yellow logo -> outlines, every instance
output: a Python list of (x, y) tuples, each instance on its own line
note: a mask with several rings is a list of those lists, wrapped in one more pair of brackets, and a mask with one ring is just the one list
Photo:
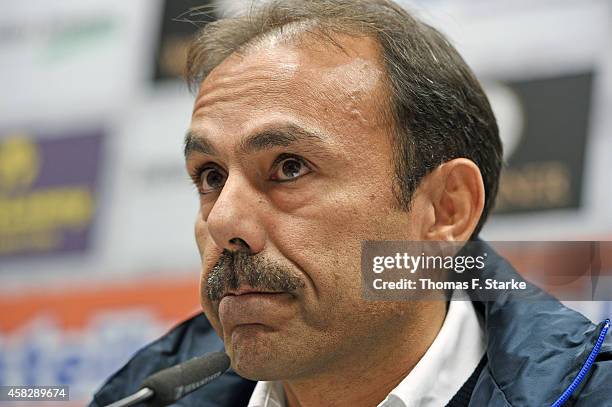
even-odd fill
[[(91, 222), (95, 207), (92, 187), (85, 183), (70, 183), (62, 182), (61, 176), (56, 175), (50, 185), (34, 185), (42, 170), (45, 158), (44, 152), (36, 141), (29, 138), (27, 134), (11, 134), (0, 139), (0, 257), (20, 253), (26, 253), (30, 251), (45, 252), (62, 249), (67, 241), (66, 233), (85, 233)], [(67, 171), (76, 165), (68, 161), (53, 164), (59, 166)], [(55, 140), (46, 140), (48, 144), (53, 144)]]
[(0, 190), (11, 192), (12, 191), (24, 190), (31, 186), (38, 175), (40, 167), (40, 155), (36, 144), (23, 135), (12, 135), (0, 142)]

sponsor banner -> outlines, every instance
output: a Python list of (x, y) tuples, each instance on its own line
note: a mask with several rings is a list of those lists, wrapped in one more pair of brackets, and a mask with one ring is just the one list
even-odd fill
[[(612, 301), (612, 242), (605, 241), (505, 242), (490, 242), (487, 246), (481, 242), (398, 241), (392, 242), (368, 241), (363, 243), (361, 260), (363, 297), (367, 299), (400, 301), (411, 300), (447, 300), (455, 299), (468, 300), (475, 298), (481, 301), (504, 301), (511, 292), (513, 300), (548, 301), (553, 297), (563, 300), (586, 301)], [(509, 260), (520, 274), (506, 272), (492, 276), (490, 271), (492, 250), (496, 250)], [(463, 294), (459, 296), (452, 294), (458, 290)]]
[(578, 208), (582, 205), (583, 177), (591, 111), (593, 72), (585, 73), (516, 81), (506, 83), (504, 92), (492, 91), (492, 103), (500, 122), (500, 133), (504, 142), (506, 166), (503, 170), (496, 205), (496, 214)]
[[(211, 0), (165, 0), (161, 17), (160, 30), (156, 46), (154, 64), (155, 68), (153, 78), (155, 82), (168, 79), (178, 79), (182, 76), (186, 60), (186, 53), (189, 42), (196, 31), (207, 23), (215, 20), (215, 9)], [(197, 7), (197, 11), (190, 11)]]
[(69, 386), (71, 400), (83, 405), (112, 373), (120, 368), (140, 348), (161, 335), (176, 324), (199, 311), (198, 286), (197, 278), (178, 279), (168, 276), (140, 282), (107, 284), (103, 286), (77, 288), (73, 286), (63, 290), (55, 289), (51, 292), (41, 289), (25, 293), (13, 294), (5, 292), (0, 294), (0, 386)]
[(1, 134), (0, 143), (0, 261), (41, 254), (56, 254), (70, 252), (82, 252), (88, 248), (96, 214), (97, 188), (100, 171), (103, 142), (103, 131), (96, 129), (63, 133), (61, 137), (50, 138), (36, 132), (17, 132)]

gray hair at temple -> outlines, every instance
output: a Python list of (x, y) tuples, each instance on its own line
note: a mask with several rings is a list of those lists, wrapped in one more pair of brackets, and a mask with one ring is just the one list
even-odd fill
[(341, 48), (333, 36), (341, 34), (374, 38), (380, 46), (381, 62), (385, 69), (393, 123), (395, 180), (391, 184), (399, 207), (409, 210), (413, 194), (423, 177), (446, 161), (461, 157), (470, 159), (479, 167), (484, 181), (485, 197), (484, 211), (472, 236), (477, 236), (494, 204), (502, 163), (502, 147), (495, 118), (485, 93), (471, 70), (456, 50), (440, 32), (417, 19), (394, 2), (385, 0), (273, 0), (252, 7), (242, 15), (226, 18), (207, 24), (197, 33), (189, 47), (185, 76), (192, 90), (196, 89), (211, 71), (231, 54), (245, 52), (256, 43), (272, 36), (284, 40), (306, 43), (305, 39), (323, 41)]

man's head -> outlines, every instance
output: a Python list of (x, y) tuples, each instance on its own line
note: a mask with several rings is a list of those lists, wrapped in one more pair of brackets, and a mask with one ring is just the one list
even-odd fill
[(247, 377), (258, 379), (299, 379), (346, 367), (355, 349), (364, 350), (371, 359), (386, 352), (381, 342), (415, 346), (435, 334), (430, 327), (439, 322), (439, 303), (379, 303), (361, 299), (360, 251), (363, 240), (466, 240), (478, 233), (495, 196), (501, 160), (501, 148), (495, 121), (484, 93), (461, 58), (439, 33), (387, 1), (322, 0), (318, 1), (278, 1), (252, 11), (249, 16), (213, 22), (200, 32), (190, 48), (187, 71), (190, 82), (198, 91), (186, 145), (187, 167), (202, 197), (195, 235), (202, 258), (202, 307), (225, 344), (235, 370)]

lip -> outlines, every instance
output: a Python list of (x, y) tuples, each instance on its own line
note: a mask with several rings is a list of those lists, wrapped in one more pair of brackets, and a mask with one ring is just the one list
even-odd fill
[(248, 287), (242, 287), (237, 290), (230, 290), (226, 292), (223, 296), (224, 297), (228, 295), (232, 295), (237, 296), (249, 294), (281, 294), (282, 292), (262, 290)]
[(245, 290), (238, 294), (233, 294), (229, 293), (222, 298), (218, 306), (218, 313), (220, 321), (226, 334), (231, 333), (234, 328), (241, 325), (264, 325), (272, 328), (280, 326), (289, 319), (293, 317), (292, 297), (289, 293), (283, 292), (265, 292), (253, 290)]

